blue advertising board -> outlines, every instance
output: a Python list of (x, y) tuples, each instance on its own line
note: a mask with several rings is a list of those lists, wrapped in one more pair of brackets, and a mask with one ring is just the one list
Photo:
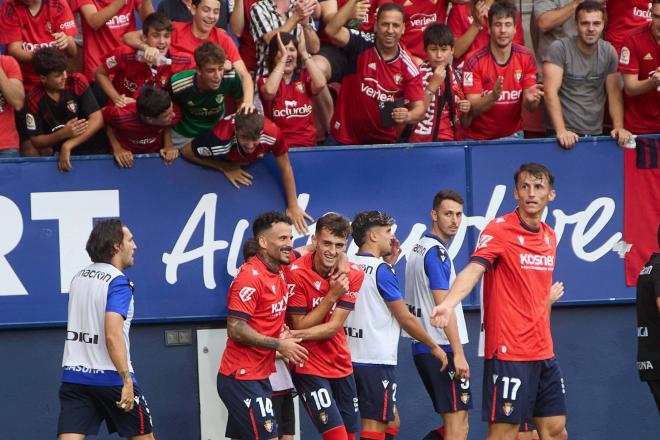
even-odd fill
[[(139, 157), (131, 169), (118, 169), (110, 156), (76, 159), (72, 173), (59, 173), (52, 159), (2, 160), (0, 168), (0, 327), (58, 325), (66, 321), (67, 290), (71, 277), (89, 262), (84, 246), (95, 219), (119, 216), (132, 230), (138, 247), (134, 266), (125, 272), (135, 282), (136, 320), (156, 322), (223, 319), (226, 315), (226, 291), (241, 262), (241, 245), (251, 234), (251, 220), (263, 211), (285, 208), (282, 186), (273, 160), (268, 158), (248, 168), (254, 176), (253, 186), (235, 190), (219, 172), (197, 167), (180, 159), (168, 167), (157, 157)], [(550, 207), (547, 222), (560, 233), (556, 277), (567, 285), (566, 303), (588, 303), (632, 299), (635, 293), (623, 285), (623, 261), (613, 249), (621, 239), (623, 179), (620, 150), (609, 140), (580, 144), (576, 150), (567, 153), (551, 142), (425, 145), (351, 148), (303, 149), (290, 152), (297, 183), (300, 203), (314, 219), (331, 210), (351, 218), (360, 210), (382, 209), (397, 218), (396, 232), (404, 251), (396, 267), (402, 286), (406, 255), (428, 226), (433, 195), (442, 188), (453, 188), (466, 197), (465, 220), (450, 248), (458, 269), (463, 268), (485, 222), (516, 207), (512, 195), (512, 174), (520, 163), (533, 160), (548, 164), (557, 177), (557, 199)], [(296, 236), (294, 246), (307, 244), (309, 236)], [(466, 306), (479, 305), (474, 294), (465, 301)], [(351, 241), (349, 254), (357, 249)]]

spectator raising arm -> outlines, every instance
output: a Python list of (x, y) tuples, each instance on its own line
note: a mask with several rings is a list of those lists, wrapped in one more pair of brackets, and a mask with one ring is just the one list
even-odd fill
[(325, 30), (326, 35), (333, 40), (336, 45), (340, 47), (346, 46), (349, 42), (350, 35), (349, 30), (344, 26), (352, 19), (363, 19), (368, 14), (369, 8), (369, 1), (365, 0), (349, 0), (332, 18), (326, 25)]
[(471, 14), (473, 19), (466, 31), (456, 39), (454, 47), (454, 58), (458, 59), (467, 54), (474, 41), (483, 28), (484, 24), (489, 19), (487, 18), (489, 7), (484, 0), (480, 0), (472, 7)]

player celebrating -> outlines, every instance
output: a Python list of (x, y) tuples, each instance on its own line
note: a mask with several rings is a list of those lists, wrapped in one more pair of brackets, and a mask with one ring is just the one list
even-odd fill
[(395, 406), (397, 387), (395, 373), (397, 361), (398, 343), (401, 327), (410, 335), (427, 346), (429, 351), (442, 365), (443, 371), (447, 363), (447, 355), (434, 341), (408, 309), (405, 303), (392, 267), (383, 257), (389, 257), (394, 263), (400, 251), (392, 230), (394, 219), (384, 212), (376, 211), (366, 211), (357, 214), (352, 224), (352, 235), (360, 251), (349, 259), (364, 270), (365, 276), (354, 311), (346, 319), (345, 332), (348, 337), (357, 389), (361, 420), (361, 439), (393, 439), (398, 432), (399, 416)]
[(230, 287), (228, 295), (227, 345), (222, 357), (217, 380), (218, 393), (230, 413), (225, 436), (235, 439), (278, 439), (277, 426), (272, 408), (272, 389), (268, 378), (275, 370), (275, 352), (279, 351), (284, 357), (296, 363), (307, 361), (307, 349), (299, 345), (300, 339), (291, 337), (279, 338), (284, 326), (285, 311), (287, 307), (288, 289), (280, 266), (290, 263), (292, 251), (292, 235), (291, 220), (279, 212), (267, 212), (256, 218), (253, 224), (253, 234), (259, 245), (258, 255), (242, 265)]
[(365, 274), (356, 266), (351, 264), (348, 274), (330, 275), (336, 267), (345, 248), (350, 229), (349, 221), (337, 213), (328, 213), (317, 220), (315, 236), (311, 237), (316, 250), (298, 259), (289, 268), (286, 275), (287, 281), (293, 287), (287, 310), (287, 317), (292, 335), (304, 339), (303, 346), (309, 350), (309, 361), (295, 366), (293, 377), (296, 387), (305, 404), (306, 410), (324, 440), (353, 440), (358, 427), (358, 408), (356, 388), (349, 349), (343, 329), (344, 321), (353, 309)]
[(466, 439), (468, 431), (468, 411), (472, 406), (469, 376), (469, 367), (465, 358), (463, 347), (468, 341), (466, 326), (461, 305), (459, 303), (448, 327), (443, 331), (431, 326), (429, 320), (433, 307), (443, 301), (455, 278), (454, 265), (448, 251), (448, 243), (457, 233), (462, 220), (464, 200), (459, 194), (452, 190), (442, 190), (435, 195), (431, 212), (432, 224), (431, 231), (421, 238), (408, 257), (406, 268), (406, 302), (427, 332), (447, 353), (449, 364), (445, 372), (439, 370), (437, 362), (425, 344), (413, 340), (412, 348), (415, 365), (437, 412), (443, 419), (444, 429), (438, 429), (427, 434), (426, 440), (438, 439), (438, 435), (444, 431), (445, 439)]
[(489, 440), (515, 440), (520, 424), (533, 416), (541, 438), (545, 440), (563, 440), (567, 438), (565, 423), (566, 408), (563, 377), (554, 353), (550, 327), (548, 299), (552, 289), (552, 277), (556, 255), (556, 237), (554, 231), (541, 220), (547, 204), (555, 198), (554, 177), (548, 168), (541, 164), (529, 163), (521, 166), (514, 176), (515, 189), (513, 193), (519, 205), (515, 211), (492, 220), (481, 233), (478, 245), (468, 265), (458, 276), (445, 300), (433, 310), (432, 325), (446, 327), (455, 307), (466, 297), (484, 273), (483, 290), (485, 345), (485, 361), (483, 389), (483, 419), (489, 422)]
[(109, 432), (135, 440), (153, 440), (151, 416), (145, 399), (136, 382), (129, 350), (129, 330), (134, 313), (133, 284), (122, 272), (134, 263), (134, 253), (137, 248), (130, 230), (117, 219), (101, 221), (96, 224), (87, 242), (86, 249), (93, 263), (73, 276), (69, 293), (67, 333), (62, 364), (64, 369), (59, 398), (61, 407), (58, 425), (58, 440), (83, 440), (86, 435), (97, 435), (101, 422), (105, 420)]

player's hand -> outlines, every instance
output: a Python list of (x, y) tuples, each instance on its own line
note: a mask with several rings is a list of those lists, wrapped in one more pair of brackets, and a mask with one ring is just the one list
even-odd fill
[(133, 103), (137, 101), (134, 98), (125, 96), (126, 95), (122, 94), (113, 99), (113, 102), (116, 107), (122, 108), (129, 104), (129, 103)]
[(448, 360), (446, 352), (441, 348), (441, 347), (437, 346), (431, 350), (431, 354), (437, 359), (441, 362), (442, 367), (439, 371), (444, 371), (446, 368), (448, 364)]
[(348, 292), (350, 286), (349, 281), (347, 274), (340, 273), (335, 277), (331, 277), (329, 281), (329, 288), (328, 292), (326, 296), (333, 301), (337, 301)]
[(557, 132), (556, 136), (559, 143), (562, 148), (567, 149), (572, 149), (578, 141), (579, 139), (578, 135), (571, 131), (565, 130), (560, 132)]
[(392, 237), (390, 244), (390, 254), (384, 257), (383, 260), (392, 266), (394, 266), (398, 260), (398, 259), (402, 252), (401, 247), (401, 243), (396, 237)]
[(472, 11), (471, 11), (473, 19), (474, 24), (481, 29), (487, 21), (489, 7), (483, 0), (479, 0), (473, 7)]
[(500, 75), (495, 82), (492, 95), (493, 95), (495, 102), (499, 99), (502, 94), (503, 90), (503, 86), (504, 78)]
[(233, 71), (233, 65), (231, 61), (227, 59), (226, 59), (223, 65), (223, 70), (226, 72), (230, 72), (232, 69)]
[(468, 100), (459, 100), (457, 103), (457, 107), (460, 113), (467, 114), (470, 112), (471, 108), (471, 102)]
[(454, 366), (456, 373), (457, 377), (464, 379), (469, 380), (470, 374), (469, 366), (465, 357), (463, 353), (454, 353)]
[(444, 328), (448, 326), (451, 316), (453, 312), (453, 308), (441, 303), (433, 308), (431, 316), (431, 324), (435, 327), (440, 328)]
[(63, 128), (60, 129), (64, 131), (64, 135), (67, 139), (73, 137), (83, 134), (87, 130), (88, 126), (88, 120), (84, 119), (73, 118), (67, 122)]
[(293, 335), (290, 328), (285, 324), (284, 324), (280, 333), (279, 338), (280, 339), (284, 339), (291, 338), (294, 336)]
[(403, 124), (408, 122), (409, 116), (409, 110), (405, 107), (396, 107), (398, 108), (394, 108), (391, 114), (392, 118), (393, 121), (398, 124)]
[(50, 33), (54, 41), (56, 47), (60, 50), (64, 50), (67, 48), (69, 40), (68, 41), (68, 36), (63, 32), (58, 32), (54, 33)]
[(447, 66), (443, 65), (439, 65), (434, 69), (433, 74), (429, 81), (428, 87), (432, 90), (438, 90), (444, 82), (446, 78), (447, 72)]
[(256, 112), (256, 110), (253, 104), (254, 103), (248, 103), (242, 102), (244, 103), (241, 103), (237, 111), (237, 112), (241, 112), (245, 114), (248, 114)]
[(113, 150), (113, 155), (119, 167), (124, 168), (129, 168), (133, 166), (134, 162), (134, 158), (133, 153), (121, 147), (114, 147)]
[(362, 21), (367, 21), (370, 5), (368, 0), (358, 0), (354, 2), (354, 4), (351, 19)]
[(164, 161), (166, 165), (171, 165), (175, 159), (176, 160), (179, 156), (179, 151), (175, 148), (171, 147), (167, 147), (159, 150), (159, 153), (161, 157)]
[(147, 64), (154, 65), (158, 65), (159, 59), (161, 55), (160, 51), (158, 48), (149, 46), (145, 46), (144, 53), (144, 59)]
[(245, 186), (251, 186), (252, 182), (253, 176), (239, 167), (236, 168), (222, 171), (225, 176), (235, 188), (240, 189), (241, 184)]
[(286, 209), (285, 213), (290, 217), (293, 222), (293, 224), (296, 229), (300, 234), (307, 235), (308, 229), (306, 220), (313, 221), (313, 218), (297, 205), (293, 206)]
[(298, 364), (302, 364), (307, 361), (308, 357), (308, 350), (298, 343), (302, 342), (302, 338), (286, 338), (281, 340), (280, 339), (279, 347), (278, 351), (282, 354), (282, 356), (291, 362)]
[(121, 396), (120, 401), (116, 402), (117, 407), (128, 413), (128, 412), (132, 411), (134, 403), (134, 391), (132, 382), (125, 382), (122, 387)]
[(558, 301), (564, 294), (564, 287), (563, 282), (555, 282), (551, 287), (550, 294), (548, 298), (548, 301), (550, 305), (551, 305)]
[(58, 168), (60, 171), (67, 172), (71, 171), (73, 167), (70, 160), (71, 150), (72, 149), (66, 142), (61, 145), (58, 162)]
[(612, 138), (618, 140), (618, 145), (623, 146), (630, 141), (634, 139), (632, 133), (624, 128), (615, 129), (610, 132)]
[(531, 87), (524, 90), (524, 98), (527, 102), (533, 106), (540, 104), (541, 100), (544, 95), (544, 91), (543, 84), (538, 84), (538, 83)]

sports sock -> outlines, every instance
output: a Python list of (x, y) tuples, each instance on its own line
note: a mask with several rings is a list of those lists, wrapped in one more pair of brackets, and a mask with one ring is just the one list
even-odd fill
[(360, 440), (386, 440), (385, 433), (381, 433), (369, 431), (362, 431), (360, 434)]

